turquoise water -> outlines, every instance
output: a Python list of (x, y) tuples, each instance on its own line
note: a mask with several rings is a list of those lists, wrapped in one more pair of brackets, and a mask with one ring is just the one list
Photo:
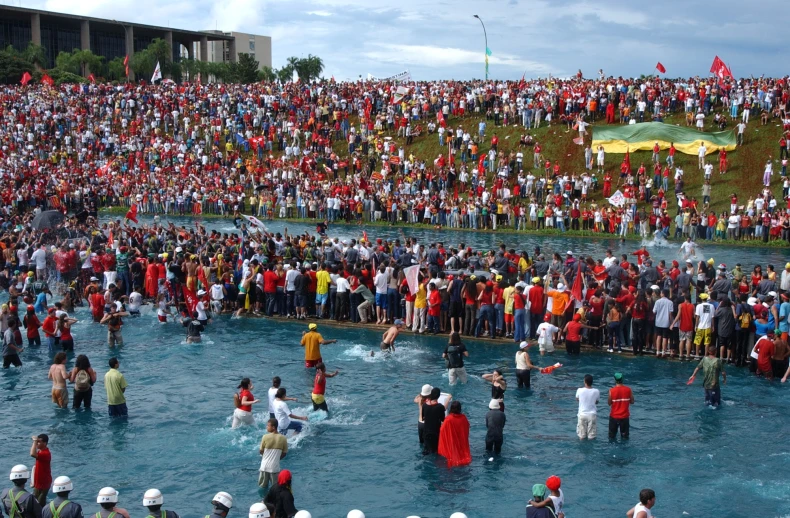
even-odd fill
[[(570, 360), (558, 353), (540, 360), (545, 365), (561, 360), (566, 365), (550, 375), (534, 374), (531, 392), (511, 388), (506, 395), (508, 420), (502, 457), (490, 463), (484, 449), (484, 418), (491, 389), (475, 375), (500, 366), (514, 387), (512, 361), (516, 346), (469, 342), (469, 384), (450, 388), (440, 357), (443, 339), (403, 336), (393, 357), (368, 357), (380, 337), (376, 331), (322, 327), (324, 338), (337, 338), (340, 343), (323, 347), (323, 356), (330, 369), (339, 368), (342, 374), (328, 381), (329, 416), (312, 414), (309, 399), (312, 376), (303, 366), (299, 324), (224, 317), (210, 327), (202, 344), (186, 345), (181, 328), (172, 324), (160, 325), (150, 313), (125, 325), (126, 344), (119, 352), (109, 352), (95, 323), (79, 323), (74, 330), (77, 352), (88, 354), (102, 378), (108, 358), (116, 353), (129, 384), (127, 391), (130, 416), (127, 422), (112, 422), (107, 418), (102, 382), (96, 383), (93, 412), (54, 409), (49, 400), (46, 348), (24, 352), (25, 367), (0, 373), (0, 418), (6, 432), (0, 448), (5, 467), (28, 461), (29, 435), (48, 432), (53, 453), (53, 475), (68, 474), (76, 480), (75, 500), (83, 503), (87, 512), (96, 512), (95, 493), (108, 484), (121, 491), (121, 504), (139, 514), (142, 492), (156, 486), (166, 495), (167, 506), (186, 516), (207, 514), (212, 494), (225, 489), (235, 497), (239, 517), (258, 497), (255, 474), (260, 461), (256, 447), (265, 427), (266, 405), (255, 406), (256, 427), (231, 430), (232, 395), (240, 377), (252, 377), (256, 396), (265, 399), (270, 378), (279, 374), (291, 394), (301, 400), (291, 407), (295, 414), (311, 413), (309, 425), (282, 464), (293, 472), (296, 504), (318, 516), (343, 516), (352, 508), (361, 508), (370, 516), (394, 517), (415, 514), (438, 518), (460, 509), (472, 517), (522, 515), (530, 486), (554, 473), (562, 477), (569, 516), (616, 516), (628, 509), (643, 486), (658, 491), (658, 516), (776, 516), (790, 513), (786, 467), (790, 449), (780, 434), (789, 428), (786, 387), (752, 378), (743, 370), (734, 370), (723, 392), (724, 406), (716, 411), (703, 407), (701, 386), (685, 387), (690, 365), (589, 353)], [(441, 387), (462, 402), (471, 423), (472, 465), (448, 471), (442, 459), (421, 456), (416, 433), (416, 406), (411, 402), (424, 382)], [(582, 444), (575, 438), (575, 391), (585, 373), (593, 374), (604, 395), (614, 371), (622, 371), (635, 394), (630, 442), (610, 443), (604, 438)], [(603, 402), (599, 433), (605, 435), (607, 411)]]
[[(580, 358), (567, 359), (561, 352), (540, 360), (544, 366), (561, 360), (566, 365), (550, 375), (533, 374), (532, 391), (517, 391), (513, 371), (514, 345), (468, 341), (470, 383), (450, 388), (440, 355), (445, 339), (403, 334), (392, 357), (368, 356), (380, 341), (380, 331), (322, 326), (321, 333), (340, 342), (322, 348), (329, 369), (340, 369), (341, 375), (328, 380), (327, 393), (331, 414), (313, 413), (309, 398), (313, 375), (303, 367), (303, 352), (298, 343), (304, 324), (222, 316), (208, 330), (201, 344), (185, 344), (182, 326), (158, 323), (148, 307), (139, 319), (126, 319), (124, 348), (111, 352), (104, 343), (105, 327), (91, 323), (86, 309), (76, 311), (75, 352), (87, 354), (102, 379), (108, 358), (117, 356), (128, 382), (129, 421), (110, 422), (102, 382), (96, 383), (93, 412), (55, 409), (50, 401), (47, 348), (25, 350), (23, 369), (0, 372), (0, 422), (5, 432), (0, 451), (5, 470), (18, 463), (29, 463), (30, 435), (48, 432), (53, 456), (53, 476), (68, 474), (75, 480), (74, 500), (82, 503), (86, 513), (96, 513), (95, 495), (102, 486), (113, 486), (121, 492), (121, 505), (138, 515), (143, 492), (151, 486), (163, 490), (167, 506), (185, 516), (207, 515), (213, 493), (225, 489), (235, 497), (233, 516), (242, 516), (259, 497), (256, 481), (260, 458), (256, 450), (268, 416), (265, 402), (255, 407), (256, 427), (231, 430), (232, 396), (241, 377), (249, 376), (255, 384), (254, 395), (264, 400), (272, 377), (279, 374), (290, 395), (301, 399), (290, 407), (294, 413), (311, 415), (305, 433), (291, 441), (291, 449), (282, 466), (293, 471), (296, 507), (310, 510), (315, 517), (343, 517), (349, 509), (360, 508), (370, 517), (418, 516), (441, 518), (460, 510), (473, 517), (523, 516), (531, 485), (554, 473), (562, 477), (568, 517), (622, 516), (636, 501), (640, 488), (651, 487), (658, 493), (657, 516), (782, 516), (790, 513), (786, 464), (790, 448), (782, 436), (789, 428), (787, 387), (752, 378), (744, 369), (732, 370), (720, 410), (705, 409), (701, 385), (686, 387), (691, 365), (584, 352)], [(417, 409), (412, 400), (425, 382), (443, 388), (461, 402), (471, 423), (472, 465), (448, 471), (441, 458), (422, 457), (416, 434)], [(501, 366), (512, 386), (506, 395), (508, 420), (502, 456), (490, 463), (484, 448), (484, 420), (491, 389), (477, 376)], [(614, 371), (622, 371), (635, 394), (630, 442), (610, 444), (606, 439), (606, 392)], [(576, 409), (575, 390), (589, 372), (603, 393), (598, 440), (580, 444), (575, 435)], [(572, 239), (529, 238), (519, 240), (521, 246), (579, 250), (600, 255), (608, 244)], [(779, 252), (767, 250), (736, 250), (710, 247), (719, 262), (780, 261)], [(420, 239), (465, 240), (474, 247), (497, 243), (496, 235), (419, 231)], [(396, 229), (369, 229), (370, 237), (396, 235)], [(340, 237), (358, 237), (357, 229), (337, 227)], [(229, 227), (222, 221), (208, 226)]]

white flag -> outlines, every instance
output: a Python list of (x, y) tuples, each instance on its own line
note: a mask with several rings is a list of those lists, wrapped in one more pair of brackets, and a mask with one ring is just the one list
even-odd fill
[(254, 216), (249, 216), (245, 215), (241, 214), (250, 224), (253, 227), (261, 229), (266, 232), (268, 232), (268, 229), (261, 220)]
[(625, 198), (623, 194), (620, 190), (617, 190), (608, 200), (610, 204), (619, 207), (625, 206)]
[(158, 61), (151, 80), (152, 83), (162, 79), (162, 75), (159, 61)]
[(408, 267), (403, 270), (407, 284), (412, 295), (416, 294), (418, 290), (418, 279), (420, 267), (419, 265), (414, 265)]

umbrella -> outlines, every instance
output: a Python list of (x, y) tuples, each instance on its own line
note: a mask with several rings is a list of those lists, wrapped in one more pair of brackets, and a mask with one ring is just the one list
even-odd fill
[(47, 211), (44, 211), (35, 216), (31, 224), (32, 228), (39, 230), (50, 228), (54, 228), (65, 221), (66, 218), (64, 214), (56, 210), (51, 210)]

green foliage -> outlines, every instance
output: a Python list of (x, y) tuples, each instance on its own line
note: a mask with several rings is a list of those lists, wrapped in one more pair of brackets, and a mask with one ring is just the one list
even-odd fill
[(149, 80), (153, 73), (158, 61), (163, 76), (171, 73), (173, 64), (171, 60), (172, 50), (169, 44), (164, 40), (160, 38), (155, 38), (145, 50), (135, 53), (130, 61), (130, 67), (134, 72), (141, 79)]
[(35, 44), (31, 42), (24, 51), (19, 54), (26, 60), (32, 63), (36, 67), (43, 68), (47, 63), (47, 56), (44, 47)]
[(55, 61), (56, 68), (65, 72), (87, 76), (88, 69), (95, 74), (101, 73), (104, 59), (102, 56), (98, 56), (89, 50), (74, 49), (72, 52), (60, 52)]
[(286, 65), (276, 72), (277, 78), (282, 82), (287, 82), (292, 80), (294, 69), (297, 73), (300, 81), (309, 82), (320, 78), (324, 68), (323, 60), (320, 57), (309, 54), (307, 58), (298, 58), (293, 56), (288, 58)]
[(276, 81), (277, 77), (276, 71), (270, 67), (264, 66), (262, 70), (258, 71), (258, 81), (271, 82)]
[(121, 81), (126, 78), (125, 67), (123, 63), (124, 58), (120, 57), (117, 57), (107, 63), (106, 68), (106, 76), (109, 80), (114, 81)]
[(234, 82), (245, 84), (257, 82), (259, 62), (255, 59), (253, 55), (248, 53), (238, 53), (238, 61), (232, 64), (232, 69), (234, 77)]
[(26, 59), (12, 47), (10, 46), (0, 52), (0, 84), (18, 84), (24, 72), (33, 72), (34, 68), (33, 63)]

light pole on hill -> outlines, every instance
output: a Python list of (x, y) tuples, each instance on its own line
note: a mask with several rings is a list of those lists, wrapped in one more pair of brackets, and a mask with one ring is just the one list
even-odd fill
[(489, 50), (487, 42), (487, 35), (484, 23), (478, 14), (472, 15), (479, 20), (482, 26), (484, 32), (485, 44), (485, 79), (488, 80), (488, 62)]

